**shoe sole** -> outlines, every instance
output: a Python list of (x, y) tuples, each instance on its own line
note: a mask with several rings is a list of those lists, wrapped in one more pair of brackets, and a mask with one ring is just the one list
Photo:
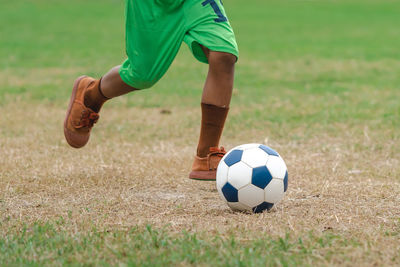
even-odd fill
[(205, 181), (215, 181), (216, 179), (216, 171), (193, 171), (189, 174), (189, 178), (194, 180)]
[(85, 76), (81, 76), (75, 80), (71, 95), (69, 104), (65, 118), (64, 123), (64, 135), (67, 142), (70, 146), (76, 148), (80, 148), (84, 146), (87, 142), (87, 141), (82, 144), (78, 144), (74, 142), (70, 136), (74, 134), (75, 133), (73, 133), (67, 129), (67, 122), (70, 115), (75, 98), (78, 87), (79, 84), (81, 80), (88, 77), (89, 76), (83, 75)]

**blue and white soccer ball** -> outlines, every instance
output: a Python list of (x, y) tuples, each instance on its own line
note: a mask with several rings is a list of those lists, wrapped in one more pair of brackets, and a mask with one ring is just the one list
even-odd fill
[(248, 210), (257, 213), (270, 209), (282, 199), (288, 187), (288, 174), (286, 164), (279, 154), (274, 150), (265, 145), (259, 144), (245, 144), (236, 147), (229, 151), (221, 160), (217, 168), (216, 181), (219, 194), (232, 210), (244, 211)]

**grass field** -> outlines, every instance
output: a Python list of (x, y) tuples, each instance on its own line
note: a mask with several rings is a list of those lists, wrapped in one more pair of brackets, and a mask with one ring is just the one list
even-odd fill
[(62, 125), (73, 80), (81, 74), (99, 76), (124, 59), (124, 5), (123, 0), (71, 1), (30, 0), (0, 1), (0, 265), (122, 265), (164, 266), (168, 265), (257, 266), (399, 266), (400, 260), (400, 2), (387, 0), (337, 0), (327, 1), (273, 0), (225, 0), (224, 4), (236, 33), (241, 55), (237, 67), (233, 100), (222, 143), (227, 149), (245, 143), (265, 143), (278, 150), (287, 163), (289, 171), (289, 190), (282, 202), (266, 214), (233, 213), (219, 198), (214, 183), (187, 180), (198, 137), (200, 116), (199, 103), (207, 66), (196, 61), (184, 45), (168, 73), (154, 88), (115, 99), (106, 104), (88, 145), (79, 151), (68, 147), (63, 136)]

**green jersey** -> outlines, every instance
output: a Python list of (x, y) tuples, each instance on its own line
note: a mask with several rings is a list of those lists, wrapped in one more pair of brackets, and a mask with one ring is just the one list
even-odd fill
[(221, 0), (126, 0), (126, 49), (128, 58), (120, 68), (120, 75), (123, 81), (134, 88), (142, 89), (151, 87), (165, 74), (179, 50), (183, 41), (187, 44), (195, 57), (201, 62), (208, 63), (208, 60), (201, 47), (203, 46), (213, 51), (230, 53), (238, 57), (238, 50), (234, 34), (229, 22)]
[(172, 10), (176, 8), (181, 5), (185, 1), (183, 0), (156, 0), (156, 3), (162, 6), (166, 7), (167, 10)]

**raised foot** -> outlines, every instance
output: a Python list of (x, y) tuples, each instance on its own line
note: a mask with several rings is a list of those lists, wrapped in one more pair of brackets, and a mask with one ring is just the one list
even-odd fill
[(84, 104), (84, 95), (86, 90), (93, 87), (99, 86), (99, 81), (87, 76), (80, 76), (75, 82), (72, 91), (69, 104), (65, 118), (64, 123), (64, 135), (66, 140), (69, 145), (75, 148), (80, 148), (86, 145), (90, 137), (90, 132), (94, 124), (98, 121), (99, 117), (98, 113), (95, 112)]

